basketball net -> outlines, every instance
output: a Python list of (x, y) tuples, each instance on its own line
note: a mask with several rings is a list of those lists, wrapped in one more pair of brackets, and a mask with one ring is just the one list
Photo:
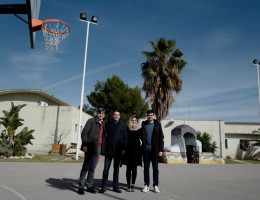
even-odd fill
[(70, 26), (66, 23), (62, 21), (54, 19), (47, 19), (42, 22), (42, 26), (41, 27), (43, 34), (45, 42), (45, 49), (47, 53), (52, 54), (56, 53), (58, 49), (60, 42), (68, 36), (70, 31)]

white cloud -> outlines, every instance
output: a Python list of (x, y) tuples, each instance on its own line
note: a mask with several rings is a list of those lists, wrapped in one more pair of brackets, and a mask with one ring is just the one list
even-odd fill
[(25, 53), (23, 54), (12, 54), (9, 59), (12, 64), (17, 71), (20, 78), (24, 80), (38, 80), (42, 78), (43, 77), (43, 73), (48, 70), (48, 66), (61, 62), (62, 61), (56, 58), (56, 57), (45, 54), (35, 53)]
[[(89, 71), (86, 71), (86, 76), (92, 75), (95, 74), (106, 71), (116, 68), (121, 67), (125, 64), (131, 61), (121, 61), (123, 62), (112, 63), (114, 64), (105, 65)], [(61, 81), (55, 83), (47, 86), (43, 88), (44, 90), (52, 88), (66, 84), (70, 82), (79, 78), (82, 78), (82, 74), (78, 74), (78, 75), (73, 76)]]
[(235, 40), (236, 35), (233, 31), (227, 30), (215, 30), (215, 31), (210, 33), (207, 41), (210, 48), (221, 48), (226, 47), (232, 44)]
[(24, 67), (28, 66), (28, 69), (33, 69), (35, 66), (37, 71), (39, 69), (42, 70), (41, 67), (48, 65), (56, 64), (57, 63), (62, 62), (61, 60), (56, 57), (50, 55), (39, 53), (30, 53), (26, 54), (14, 54), (10, 56), (10, 61), (12, 62), (15, 67)]

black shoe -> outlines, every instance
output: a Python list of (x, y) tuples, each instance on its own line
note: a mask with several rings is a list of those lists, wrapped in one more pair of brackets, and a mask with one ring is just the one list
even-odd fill
[(79, 188), (77, 193), (80, 195), (84, 195), (85, 194), (84, 189), (85, 188)]
[(87, 192), (94, 193), (92, 194), (96, 193), (96, 192), (94, 188), (95, 187), (89, 187), (91, 188), (87, 188)]
[(118, 193), (122, 193), (122, 191), (118, 188), (120, 187), (113, 187), (113, 191)]

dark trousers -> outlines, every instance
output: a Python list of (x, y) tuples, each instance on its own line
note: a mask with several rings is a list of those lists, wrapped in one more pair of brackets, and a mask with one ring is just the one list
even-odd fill
[(132, 185), (134, 185), (136, 180), (137, 172), (137, 166), (129, 166), (127, 165), (126, 173), (127, 183), (129, 187), (131, 183), (131, 177), (132, 179)]
[(87, 177), (86, 184), (88, 188), (94, 187), (94, 176), (96, 167), (98, 163), (101, 149), (101, 147), (98, 147), (98, 155), (89, 155), (86, 153), (85, 152), (84, 162), (80, 173), (79, 184), (79, 188), (84, 188), (85, 180), (87, 172), (88, 173)]
[(114, 163), (113, 168), (114, 166), (113, 181), (113, 187), (118, 187), (119, 183), (118, 181), (119, 175), (120, 158), (120, 156), (116, 156), (113, 158), (114, 157), (105, 156), (105, 160), (103, 174), (102, 183), (102, 187), (107, 187), (108, 183), (109, 170), (111, 165), (112, 159), (114, 159)]
[(159, 182), (159, 178), (158, 161), (158, 157), (154, 155), (154, 153), (148, 150), (145, 150), (144, 153), (144, 178), (145, 186), (146, 184), (149, 188), (150, 182), (150, 175), (149, 173), (150, 163), (152, 160), (153, 176), (153, 186), (158, 186)]

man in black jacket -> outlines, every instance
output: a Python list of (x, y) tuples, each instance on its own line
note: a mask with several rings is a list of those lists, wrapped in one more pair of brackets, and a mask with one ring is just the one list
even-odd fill
[(84, 157), (84, 161), (80, 175), (79, 182), (78, 194), (83, 195), (84, 195), (84, 190), (85, 178), (88, 171), (88, 174), (86, 182), (87, 187), (87, 191), (91, 193), (96, 193), (95, 189), (94, 188), (94, 177), (95, 169), (97, 165), (99, 158), (101, 152), (102, 156), (104, 152), (105, 136), (104, 128), (103, 119), (105, 115), (105, 109), (101, 108), (99, 109), (98, 109), (96, 117), (89, 119), (86, 124), (81, 134), (82, 141), (81, 150), (84, 151), (85, 155)]
[(127, 131), (126, 127), (124, 123), (120, 121), (120, 112), (118, 111), (114, 111), (113, 113), (112, 120), (109, 121), (106, 125), (107, 140), (106, 141), (106, 150), (104, 168), (103, 172), (102, 187), (99, 193), (103, 193), (107, 191), (106, 190), (108, 183), (108, 179), (109, 171), (112, 160), (113, 158), (114, 162), (113, 185), (113, 191), (119, 193), (123, 192), (119, 189), (119, 184), (118, 180), (119, 176), (119, 170), (121, 155), (125, 153), (125, 149), (127, 145), (128, 140), (127, 139)]
[(150, 178), (149, 171), (150, 165), (150, 161), (152, 161), (153, 173), (153, 180), (154, 192), (159, 193), (160, 191), (158, 187), (159, 181), (158, 159), (158, 156), (162, 156), (164, 149), (164, 136), (161, 125), (157, 120), (154, 120), (154, 113), (152, 110), (148, 110), (147, 113), (147, 120), (142, 123), (143, 134), (143, 138), (144, 156), (143, 154), (144, 162), (144, 179), (145, 185), (142, 191), (144, 192), (148, 192), (149, 190)]

